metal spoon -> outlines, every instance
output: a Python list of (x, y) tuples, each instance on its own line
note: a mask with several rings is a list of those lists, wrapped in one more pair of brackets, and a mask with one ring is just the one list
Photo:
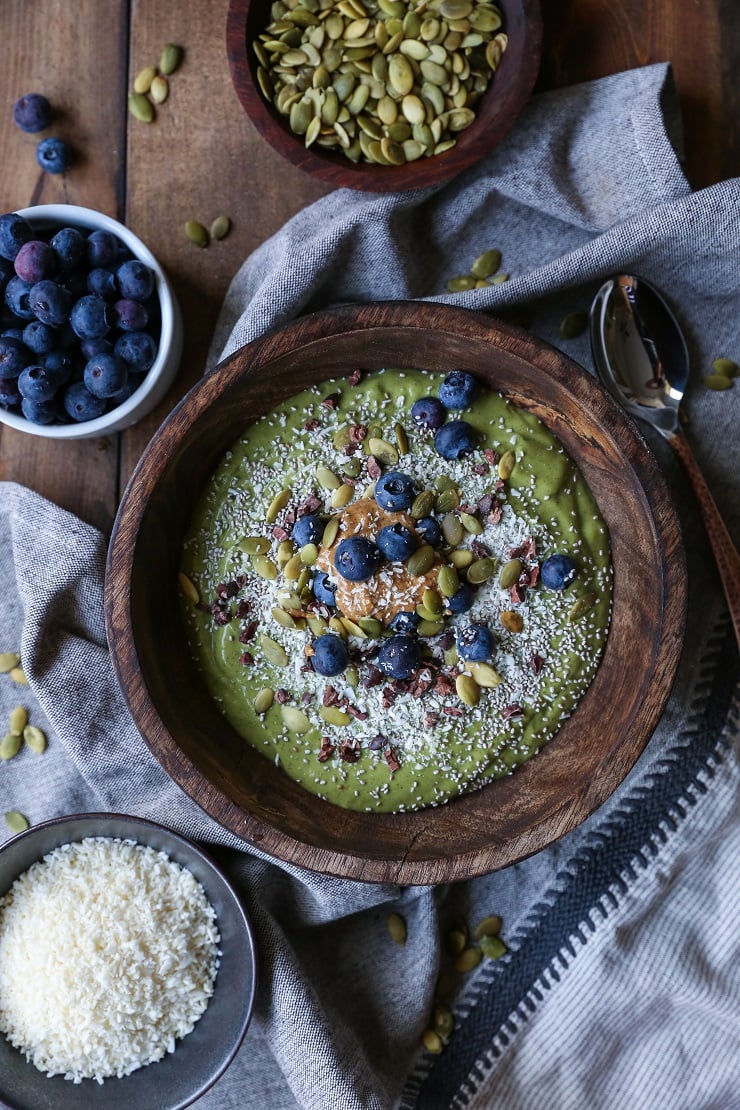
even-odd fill
[(676, 318), (657, 290), (643, 279), (621, 273), (605, 282), (596, 295), (590, 313), (590, 339), (596, 369), (604, 385), (627, 411), (654, 426), (668, 441), (683, 465), (697, 500), (720, 575), (737, 639), (740, 645), (740, 556), (726, 527), (679, 423), (679, 407), (688, 383), (689, 359), (684, 337)]

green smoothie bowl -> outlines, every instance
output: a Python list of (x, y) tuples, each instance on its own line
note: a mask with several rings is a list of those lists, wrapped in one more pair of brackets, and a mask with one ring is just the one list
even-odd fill
[(573, 829), (614, 791), (642, 751), (663, 711), (680, 655), (685, 605), (685, 574), (677, 518), (655, 460), (624, 415), (591, 376), (561, 353), (515, 327), (451, 306), (398, 302), (343, 307), (307, 316), (242, 348), (196, 385), (166, 420), (144, 453), (122, 500), (110, 545), (106, 583), (106, 619), (115, 670), (141, 735), (172, 778), (218, 822), (270, 855), (317, 871), (360, 880), (428, 884), (489, 872), (526, 857)]

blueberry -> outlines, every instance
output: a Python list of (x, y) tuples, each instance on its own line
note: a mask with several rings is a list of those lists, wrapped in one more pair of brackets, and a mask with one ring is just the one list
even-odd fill
[(69, 146), (61, 139), (53, 137), (39, 141), (36, 152), (36, 159), (38, 164), (43, 171), (52, 174), (60, 174), (66, 172), (71, 160), (71, 152)]
[(12, 327), (4, 330), (1, 334), (3, 338), (12, 338), (17, 340), (22, 343), (23, 341), (23, 328)]
[(577, 577), (577, 565), (571, 557), (563, 554), (554, 554), (549, 556), (542, 562), (540, 570), (540, 580), (547, 589), (558, 591), (567, 589)]
[(300, 548), (307, 544), (318, 544), (323, 536), (324, 524), (321, 519), (317, 514), (306, 514), (298, 519), (293, 526), (292, 535), (293, 540)]
[(12, 212), (0, 216), (0, 256), (13, 262), (22, 245), (33, 237), (33, 232), (29, 223), (22, 217)]
[(120, 245), (118, 239), (109, 231), (100, 229), (92, 231), (87, 240), (87, 255), (90, 268), (112, 268), (118, 265), (120, 258)]
[(464, 371), (459, 370), (448, 373), (439, 387), (439, 399), (447, 409), (462, 409), (470, 406), (478, 393), (478, 384), (471, 374)]
[(387, 511), (399, 511), (410, 508), (415, 496), (415, 484), (409, 476), (400, 472), (390, 470), (385, 472), (375, 483), (375, 499), (378, 505)]
[(14, 261), (15, 273), (24, 280), (33, 283), (37, 282), (52, 275), (55, 269), (55, 256), (50, 246), (45, 242), (38, 240), (30, 240), (21, 246)]
[(435, 547), (440, 545), (442, 541), (442, 533), (440, 525), (436, 519), (432, 517), (424, 517), (416, 522), (416, 530), (422, 538), (425, 543)]
[(396, 523), (381, 529), (377, 535), (376, 542), (383, 555), (390, 561), (402, 561), (408, 558), (418, 547), (418, 542), (412, 531), (401, 523)]
[(0, 340), (0, 380), (17, 379), (19, 375), (28, 364), (31, 358), (30, 353), (25, 346), (22, 341), (10, 336), (2, 336)]
[(446, 422), (435, 434), (434, 443), (437, 451), (444, 459), (455, 460), (471, 453), (477, 445), (477, 437), (475, 431), (470, 424), (462, 420)]
[(417, 640), (408, 635), (396, 635), (384, 641), (377, 658), (377, 665), (382, 672), (391, 678), (402, 680), (410, 678), (419, 667), (421, 660), (420, 648)]
[(327, 633), (318, 637), (313, 643), (314, 654), (310, 658), (313, 668), (317, 673), (328, 677), (338, 675), (345, 670), (349, 662), (349, 655), (346, 645), (340, 636), (331, 633)]
[(2, 257), (0, 257), (0, 294), (3, 294), (6, 287), (9, 281), (15, 274), (14, 266), (10, 260)]
[(120, 299), (113, 304), (112, 309), (115, 326), (124, 331), (141, 331), (145, 329), (148, 322), (149, 316), (147, 309), (144, 305), (131, 299)]
[(336, 603), (335, 595), (336, 591), (336, 585), (326, 572), (317, 571), (313, 577), (312, 588), (315, 599), (321, 604), (331, 607), (335, 607)]
[(397, 613), (390, 622), (390, 627), (394, 632), (406, 634), (411, 633), (420, 625), (421, 617), (414, 611), (406, 611), (405, 610)]
[(87, 254), (87, 246), (85, 237), (75, 228), (65, 227), (56, 232), (51, 239), (49, 244), (56, 258), (58, 267), (66, 273), (77, 269), (82, 266)]
[(5, 409), (16, 408), (21, 402), (21, 397), (17, 387), (17, 380), (9, 378), (0, 378), (0, 405)]
[(75, 368), (76, 361), (74, 356), (70, 351), (59, 348), (56, 348), (43, 355), (40, 361), (42, 365), (48, 370), (55, 374), (60, 384), (66, 384), (71, 378)]
[(80, 350), (85, 360), (87, 361), (97, 354), (108, 353), (112, 353), (114, 349), (113, 343), (107, 338), (87, 338), (79, 341)]
[(148, 370), (155, 361), (157, 353), (157, 342), (146, 332), (131, 332), (122, 334), (116, 341), (114, 347), (115, 353), (132, 368), (139, 371)]
[(460, 614), (469, 611), (473, 604), (474, 598), (474, 592), (469, 584), (463, 583), (459, 587), (455, 594), (447, 600), (447, 607), (452, 614)]
[(371, 541), (362, 536), (352, 536), (340, 542), (336, 550), (334, 561), (335, 568), (342, 577), (353, 582), (367, 580), (374, 574), (382, 561), (382, 555), (379, 548)]
[(59, 383), (55, 376), (44, 367), (39, 365), (32, 365), (24, 368), (18, 379), (18, 389), (22, 397), (35, 402), (45, 402), (51, 400), (56, 394)]
[(119, 291), (114, 272), (111, 270), (100, 267), (89, 271), (86, 280), (86, 287), (88, 292), (99, 296), (107, 300), (111, 300), (118, 295)]
[(143, 375), (128, 373), (126, 382), (122, 389), (118, 391), (108, 399), (110, 408), (116, 407), (122, 404), (130, 398), (138, 389), (142, 383), (143, 379)]
[(8, 282), (5, 292), (5, 302), (14, 314), (23, 319), (33, 319), (35, 314), (30, 306), (30, 295), (33, 285), (16, 276)]
[(83, 339), (97, 339), (105, 337), (110, 330), (111, 323), (107, 304), (101, 297), (91, 294), (82, 297), (73, 305), (70, 316), (70, 321), (73, 329), (78, 336)]
[(51, 122), (52, 116), (51, 106), (47, 98), (37, 93), (31, 93), (18, 98), (13, 107), (13, 118), (17, 127), (27, 133), (36, 133), (47, 128)]
[(38, 320), (33, 320), (27, 324), (23, 332), (23, 342), (30, 351), (37, 355), (46, 354), (56, 346), (56, 334), (54, 329)]
[(425, 397), (414, 402), (411, 408), (411, 417), (415, 422), (432, 430), (438, 429), (445, 421), (447, 414), (446, 408), (441, 401), (433, 397)]
[(112, 396), (125, 387), (128, 372), (126, 366), (115, 354), (107, 353), (102, 353), (89, 360), (85, 366), (83, 378), (85, 386), (95, 397), (107, 398)]
[(69, 319), (72, 306), (72, 296), (69, 291), (57, 282), (47, 279), (34, 283), (29, 296), (29, 305), (37, 318), (43, 323), (53, 326), (61, 326)]
[(138, 301), (146, 301), (154, 291), (154, 273), (148, 266), (136, 259), (124, 262), (117, 270), (116, 276), (121, 293), (123, 297)]
[(470, 661), (484, 661), (490, 659), (494, 650), (494, 637), (486, 625), (481, 623), (472, 623), (457, 629), (457, 650), (461, 658)]
[(22, 398), (21, 403), (21, 407), (22, 415), (30, 422), (41, 425), (46, 425), (54, 422), (58, 420), (60, 415), (58, 405), (55, 400), (45, 401), (36, 401), (29, 398)]
[(106, 399), (93, 396), (82, 382), (75, 382), (67, 387), (64, 396), (64, 408), (69, 417), (73, 420), (79, 422), (90, 420), (102, 415), (106, 408)]

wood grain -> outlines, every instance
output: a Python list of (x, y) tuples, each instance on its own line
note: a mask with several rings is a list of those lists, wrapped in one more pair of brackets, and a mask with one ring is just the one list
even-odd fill
[[(684, 563), (678, 522), (658, 466), (617, 405), (591, 377), (560, 353), (511, 326), (497, 325), (484, 316), (442, 305), (399, 303), (343, 308), (303, 319), (244, 348), (200, 384), (165, 423), (142, 457), (123, 503), (109, 552), (105, 615), (116, 672), (142, 736), (170, 775), (208, 812), (229, 829), (281, 859), (344, 877), (405, 883), (448, 882), (502, 867), (529, 855), (571, 830), (612, 793), (637, 758), (656, 724), (672, 684), (681, 649), (686, 596)], [(177, 610), (176, 576), (191, 506), (221, 455), (249, 421), (296, 391), (320, 378), (346, 374), (348, 367), (380, 368), (390, 361), (396, 366), (465, 367), (541, 418), (561, 440), (584, 474), (609, 528), (615, 577), (613, 617), (604, 659), (584, 699), (553, 741), (512, 776), (441, 807), (400, 815), (352, 813), (315, 798), (244, 742), (222, 720), (190, 658)]]

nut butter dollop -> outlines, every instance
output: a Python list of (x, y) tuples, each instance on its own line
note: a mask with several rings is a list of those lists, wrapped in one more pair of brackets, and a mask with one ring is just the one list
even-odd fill
[(330, 574), (337, 583), (336, 602), (340, 612), (356, 623), (362, 617), (373, 617), (388, 626), (396, 614), (402, 611), (414, 611), (427, 588), (436, 587), (439, 563), (431, 567), (423, 576), (411, 576), (403, 562), (384, 562), (376, 573), (363, 582), (350, 582), (335, 570), (334, 553), (342, 539), (360, 535), (374, 542), (381, 528), (398, 523), (405, 525), (418, 537), (414, 520), (407, 512), (390, 512), (383, 509), (373, 499), (363, 498), (351, 504), (338, 514), (339, 530), (334, 544), (331, 549), (320, 548), (316, 564), (322, 570)]

